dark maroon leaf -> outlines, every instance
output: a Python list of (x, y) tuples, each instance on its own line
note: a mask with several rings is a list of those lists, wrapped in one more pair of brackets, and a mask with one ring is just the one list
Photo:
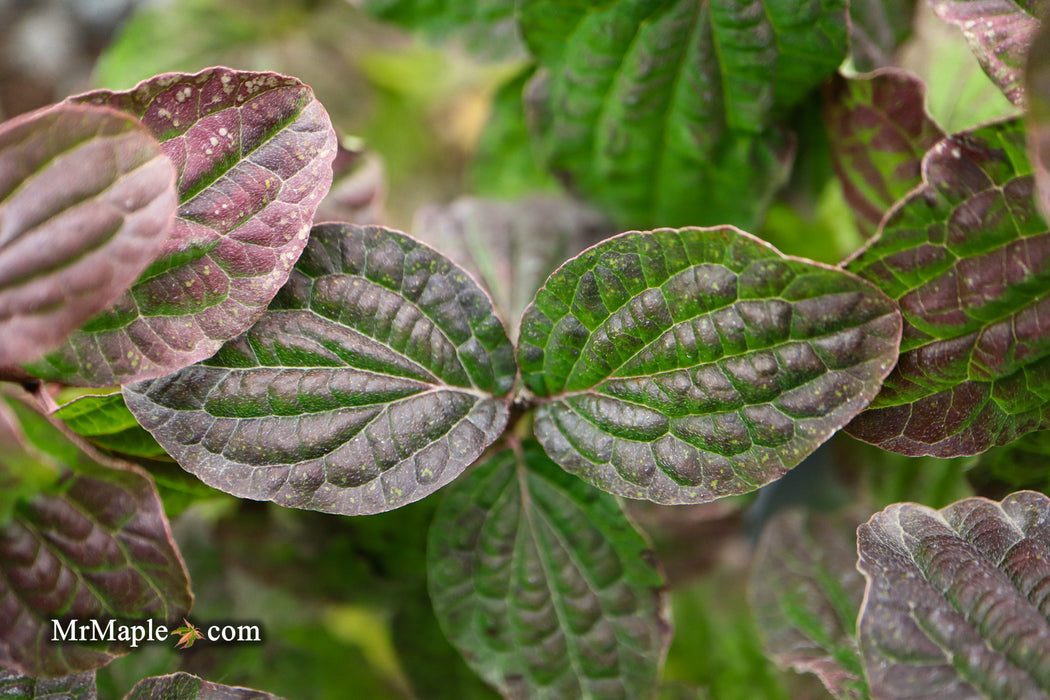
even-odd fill
[(302, 260), (268, 311), (250, 331), (225, 345), (215, 357), (168, 376), (123, 387), (128, 408), (174, 459), (209, 485), (239, 497), (273, 501), (286, 506), (346, 514), (367, 514), (391, 510), (423, 497), (452, 481), (501, 434), (508, 418), (507, 395), (516, 373), (513, 349), (489, 299), (473, 279), (443, 255), (401, 233), (379, 227), (325, 224), (315, 227)]
[(15, 700), (97, 700), (95, 672), (90, 672), (52, 679), (39, 679), (23, 676), (15, 672), (0, 669), (0, 698)]
[(1014, 120), (955, 135), (941, 142), (923, 158), (923, 184), (885, 218), (880, 235), (846, 267), (876, 284), (899, 303), (905, 321), (900, 360), (871, 406), (846, 428), (853, 436), (903, 454), (945, 457), (974, 454), (1050, 424), (1050, 271), (1050, 235), (1033, 202), (1033, 183), (1025, 156), (1025, 134), (1020, 121)]
[(1045, 0), (929, 0), (938, 17), (959, 26), (985, 71), (1013, 104), (1023, 108), (1026, 104), (1022, 72), (1027, 54), (1039, 25), (1039, 15), (1050, 9), (1050, 3)]
[(37, 359), (123, 294), (153, 260), (170, 229), (176, 205), (174, 169), (149, 131), (133, 117), (102, 107), (62, 104), (15, 118), (0, 126), (0, 367)]
[(75, 384), (101, 386), (159, 376), (210, 356), (226, 341), (240, 334), (257, 320), (285, 280), (305, 245), (316, 207), (331, 185), (331, 163), (336, 151), (336, 138), (326, 113), (309, 88), (295, 79), (271, 73), (249, 73), (214, 67), (194, 75), (168, 74), (149, 79), (129, 92), (98, 91), (70, 99), (77, 102), (106, 105), (139, 117), (160, 141), (177, 169), (180, 204), (174, 227), (158, 258), (121, 300), (44, 359), (30, 366), (35, 374)]
[(1027, 126), (1028, 126), (1029, 152), (1038, 189), (1037, 199), (1044, 217), (1050, 220), (1050, 23), (1046, 23), (1039, 30), (1033, 42), (1028, 59), (1026, 78), (1029, 112)]
[(874, 697), (959, 700), (973, 698), (1043, 699), (1050, 694), (1050, 501), (1042, 494), (1022, 490), (997, 503), (983, 498), (967, 498), (938, 511), (913, 503), (897, 503), (876, 514), (858, 530), (859, 567), (868, 579), (859, 625), (859, 641), (868, 680)]
[(825, 88), (824, 115), (828, 130), (834, 167), (861, 232), (869, 236), (874, 234), (887, 211), (900, 199), (921, 182), (921, 161), (926, 152), (945, 135), (924, 110), (925, 88), (920, 80), (903, 71), (888, 68), (868, 77), (846, 78), (837, 74)]
[(125, 696), (125, 700), (279, 700), (281, 699), (277, 696), (261, 691), (240, 687), (223, 685), (206, 681), (188, 673), (180, 672), (174, 674), (150, 677), (142, 680)]

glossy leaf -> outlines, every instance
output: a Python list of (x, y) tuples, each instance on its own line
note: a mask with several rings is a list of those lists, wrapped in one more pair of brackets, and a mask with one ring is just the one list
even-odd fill
[(731, 223), (752, 229), (786, 176), (792, 153), (792, 139), (775, 123), (834, 71), (847, 54), (847, 4), (838, 0), (774, 0), (763, 3), (728, 4), (675, 0), (618, 0), (599, 4), (553, 0), (527, 0), (518, 4), (523, 35), (542, 68), (530, 84), (527, 105), (532, 114), (531, 128), (550, 169), (626, 227)]
[(428, 206), (416, 214), (413, 229), (419, 238), (443, 252), (474, 276), (491, 295), (497, 311), (511, 326), (511, 338), (517, 335), (517, 321), (543, 282), (562, 262), (613, 233), (608, 223), (599, 213), (563, 198), (537, 196), (511, 203), (470, 198), (463, 198), (445, 207)]
[(894, 204), (921, 183), (921, 159), (944, 135), (927, 113), (924, 106), (925, 88), (920, 80), (903, 71), (886, 70), (864, 78), (845, 78), (837, 75), (826, 87), (824, 113), (832, 148), (832, 159), (846, 198), (853, 209), (858, 226), (864, 234), (873, 236), (884, 216)]
[(174, 168), (148, 130), (135, 119), (111, 109), (76, 105), (57, 105), (0, 124), (0, 338), (0, 365), (14, 365), (39, 358), (122, 295), (154, 259), (172, 224), (176, 204)]
[(601, 697), (639, 698), (652, 696), (670, 637), (662, 580), (646, 541), (633, 529), (614, 498), (594, 490), (557, 468), (535, 443), (527, 443), (518, 451), (502, 451), (452, 486), (431, 527), (428, 551), (428, 580), (435, 611), (444, 632), (480, 675), (507, 697), (530, 698)]
[(785, 474), (868, 404), (896, 359), (901, 320), (891, 301), (857, 277), (813, 262), (784, 257), (765, 242), (730, 227), (627, 233), (599, 244), (563, 265), (549, 280), (522, 317), (519, 359), (525, 384), (542, 400), (535, 419), (535, 433), (554, 460), (573, 473), (615, 494), (665, 503), (693, 503), (750, 491)]
[(127, 408), (121, 393), (103, 395), (88, 395), (82, 396), (60, 407), (54, 414), (74, 431), (105, 451), (128, 456), (166, 459), (167, 455), (150, 433), (141, 427)]
[(277, 696), (261, 691), (240, 687), (229, 686), (210, 682), (188, 673), (179, 672), (170, 675), (149, 677), (138, 682), (125, 698), (125, 700), (151, 700), (157, 698), (168, 700), (281, 700)]
[[(21, 441), (24, 452), (56, 467), (59, 480), (42, 491), (17, 503), (12, 517), (0, 529), (0, 665), (34, 677), (63, 676), (97, 668), (129, 650), (126, 643), (51, 641), (52, 619), (106, 622), (109, 618), (130, 621), (175, 621), (187, 613), (192, 601), (187, 574), (174, 543), (159, 499), (150, 479), (136, 472), (102, 466), (81, 455), (72, 472), (66, 467), (69, 442), (40, 416), (44, 424), (25, 424), (39, 434)], [(20, 473), (10, 465), (19, 456), (6, 449), (0, 457), (0, 475), (5, 479)], [(41, 445), (47, 445), (55, 454), (42, 454)], [(46, 443), (40, 429), (49, 430), (50, 441)]]
[(917, 0), (853, 0), (849, 3), (850, 25), (850, 44), (852, 63), (857, 70), (866, 72), (896, 64), (895, 55), (898, 48), (911, 36)]
[(856, 568), (856, 523), (843, 516), (820, 516), (795, 510), (779, 513), (764, 526), (752, 568), (750, 583), (752, 606), (769, 655), (779, 666), (816, 674), (836, 698), (864, 698), (868, 695), (856, 639), (856, 622), (863, 596), (864, 581)]
[(1028, 51), (1039, 25), (1039, 16), (1050, 8), (1050, 3), (1045, 0), (931, 0), (932, 7), (940, 18), (960, 28), (988, 76), (994, 81), (1012, 103), (1022, 108), (1027, 106), (1022, 73)]
[(1045, 220), (1050, 220), (1050, 23), (1046, 23), (1038, 31), (1030, 49), (1025, 77), (1028, 97), (1029, 114), (1027, 125), (1029, 153), (1038, 190), (1037, 199)]
[(1046, 593), (1050, 572), (1050, 499), (1036, 492), (1024, 491), (1010, 495), (1000, 503), (977, 497), (960, 501), (938, 511), (913, 503), (897, 503), (876, 514), (858, 530), (859, 566), (868, 580), (859, 626), (860, 646), (872, 692), (876, 697), (971, 698), (1045, 698), (1050, 691), (1050, 610)]
[(173, 458), (208, 484), (239, 497), (273, 501), (286, 506), (346, 514), (367, 514), (393, 509), (429, 494), (453, 479), (502, 433), (508, 416), (506, 403), (494, 397), (507, 394), (515, 377), (513, 350), (487, 296), (466, 273), (437, 252), (400, 233), (378, 227), (326, 224), (314, 228), (308, 247), (289, 280), (268, 311), (249, 332), (225, 345), (212, 359), (162, 378), (123, 387), (128, 407)]
[(38, 679), (22, 676), (14, 672), (0, 669), (0, 698), (10, 698), (14, 700), (96, 700), (97, 696), (94, 672), (79, 674), (52, 679)]
[(848, 264), (848, 269), (875, 283), (900, 304), (905, 323), (900, 360), (871, 407), (847, 427), (851, 435), (903, 454), (945, 457), (977, 453), (1041, 427), (1050, 427), (1050, 333), (1046, 321), (1050, 302), (1045, 292), (1050, 281), (1050, 233), (1034, 207), (1033, 184), (1026, 161), (1023, 127), (1013, 120), (954, 136), (939, 143), (923, 160), (923, 184), (888, 215), (877, 238)]
[(127, 92), (100, 91), (73, 98), (76, 102), (106, 105), (139, 117), (159, 140), (176, 167), (180, 205), (173, 230), (157, 259), (125, 296), (43, 360), (29, 366), (34, 374), (79, 385), (102, 386), (159, 376), (211, 356), (226, 341), (242, 333), (257, 320), (285, 280), (304, 247), (316, 207), (329, 188), (336, 141), (328, 116), (309, 88), (297, 80), (271, 73), (249, 73), (214, 67), (193, 75), (167, 74), (148, 80)]

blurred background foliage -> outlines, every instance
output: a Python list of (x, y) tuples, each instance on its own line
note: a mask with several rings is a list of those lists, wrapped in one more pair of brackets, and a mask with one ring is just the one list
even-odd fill
[[(198, 70), (215, 64), (296, 75), (314, 88), (353, 157), (347, 158), (345, 195), (359, 216), (408, 231), (418, 207), (468, 194), (509, 198), (559, 188), (536, 163), (520, 116), (527, 59), (512, 29), (500, 24), (479, 26), (473, 33), (424, 39), (373, 18), (346, 0), (0, 0), (0, 116), (7, 118), (92, 87), (124, 89), (159, 72)], [(205, 487), (162, 461), (154, 469), (197, 595), (193, 618), (202, 623), (259, 621), (265, 634), (262, 644), (200, 645), (182, 652), (160, 645), (147, 646), (110, 664), (98, 674), (100, 697), (120, 697), (142, 676), (186, 670), (218, 683), (247, 685), (291, 698), (495, 698), (441, 635), (427, 599), (424, 561), (427, 526), (441, 494), (391, 513), (361, 518), (342, 518), (235, 499)], [(772, 514), (790, 504), (828, 511), (860, 503), (868, 514), (895, 501), (914, 500), (936, 508), (976, 492), (998, 498), (1018, 486), (1048, 488), (1050, 441), (1040, 433), (1010, 447), (993, 450), (978, 459), (907, 459), (838, 436), (787, 477), (751, 495), (699, 506), (666, 507), (631, 503), (628, 510), (653, 541), (668, 574), (676, 633), (666, 665), (662, 698), (827, 698), (816, 678), (779, 671), (767, 660), (747, 603), (747, 578), (757, 534)], [(757, 232), (786, 252), (835, 264), (862, 243), (829, 162), (827, 142), (816, 93), (788, 121), (799, 139), (793, 174)], [(931, 115), (951, 131), (1014, 112), (980, 69), (961, 35), (935, 19), (921, 2), (913, 35), (895, 61), (925, 78)]]

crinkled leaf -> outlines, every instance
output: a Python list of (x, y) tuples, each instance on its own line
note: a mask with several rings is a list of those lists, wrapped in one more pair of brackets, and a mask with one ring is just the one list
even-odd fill
[(508, 697), (535, 698), (594, 697), (651, 697), (670, 638), (661, 574), (654, 565), (649, 545), (632, 527), (615, 499), (592, 489), (559, 469), (533, 441), (516, 451), (505, 450), (482, 464), (450, 489), (431, 526), (428, 553), (428, 584), (438, 619), (447, 636), (482, 677)]
[(897, 48), (909, 38), (912, 33), (917, 0), (853, 0), (849, 3), (850, 25), (850, 52), (854, 67), (860, 71), (869, 71), (896, 64), (895, 55)]
[[(150, 479), (136, 472), (102, 466), (81, 455), (73, 471), (63, 469), (52, 486), (16, 504), (13, 515), (0, 529), (0, 664), (34, 677), (62, 676), (93, 669), (128, 651), (126, 643), (51, 641), (52, 619), (75, 620), (107, 619), (174, 621), (187, 613), (192, 601), (187, 574), (176, 549), (159, 499)], [(65, 464), (68, 443), (57, 429), (47, 424), (58, 462)], [(10, 467), (13, 454), (0, 454), (0, 473), (5, 478), (18, 473)], [(45, 444), (39, 437), (24, 440), (29, 455), (39, 455), (39, 446)]]
[(271, 73), (254, 73), (212, 68), (193, 75), (167, 74), (150, 79), (128, 92), (99, 91), (73, 98), (77, 102), (106, 105), (139, 117), (159, 140), (176, 167), (180, 203), (174, 227), (159, 256), (127, 294), (44, 359), (29, 366), (34, 374), (79, 385), (102, 386), (162, 375), (210, 356), (226, 341), (242, 333), (257, 320), (285, 280), (306, 243), (316, 207), (329, 188), (336, 141), (328, 116), (309, 88), (295, 79)]
[(869, 683), (875, 697), (918, 697), (934, 699), (989, 698), (1045, 698), (1050, 692), (1050, 601), (1046, 594), (1050, 573), (1050, 499), (1036, 492), (1024, 491), (1010, 495), (1000, 503), (981, 498), (967, 498), (938, 511), (913, 503), (897, 503), (876, 514), (858, 529), (859, 567), (868, 580), (859, 626), (860, 646)]
[(959, 26), (986, 73), (1014, 105), (1024, 108), (1026, 104), (1022, 73), (1028, 51), (1039, 25), (1039, 16), (1050, 8), (1048, 0), (929, 0), (939, 18)]
[(853, 209), (858, 226), (867, 236), (874, 234), (883, 217), (896, 202), (921, 183), (921, 162), (923, 157), (944, 135), (926, 112), (924, 104), (925, 88), (920, 80), (903, 71), (885, 70), (869, 77), (857, 78), (836, 77), (826, 86), (824, 114), (832, 147), (832, 159), (846, 198)]
[(1050, 22), (1040, 28), (1034, 40), (1029, 54), (1025, 78), (1028, 97), (1028, 135), (1029, 153), (1038, 190), (1037, 201), (1045, 218), (1050, 219)]
[(846, 2), (783, 0), (743, 4), (686, 0), (619, 0), (603, 3), (526, 0), (518, 5), (522, 30), (542, 69), (531, 82), (527, 102), (532, 112), (532, 129), (549, 168), (627, 227), (731, 223), (752, 229), (785, 176), (791, 157), (791, 139), (774, 123), (833, 72), (846, 55), (848, 39)]
[(419, 238), (443, 252), (473, 275), (492, 296), (496, 310), (511, 326), (511, 338), (517, 335), (516, 324), (525, 308), (548, 275), (565, 260), (613, 233), (607, 222), (599, 213), (563, 198), (537, 196), (510, 203), (470, 198), (462, 198), (445, 207), (429, 206), (417, 213), (412, 229)]
[(543, 400), (536, 414), (535, 433), (556, 462), (586, 480), (619, 495), (665, 503), (694, 503), (752, 490), (786, 473), (867, 405), (896, 359), (901, 321), (893, 303), (872, 286), (843, 271), (783, 255), (759, 239), (729, 227), (626, 233), (598, 245), (563, 265), (549, 280), (522, 317), (519, 359), (525, 384)]
[(60, 407), (54, 414), (76, 433), (86, 438), (98, 447), (108, 452), (135, 457), (158, 458), (165, 459), (167, 455), (150, 433), (141, 427), (127, 408), (122, 395), (117, 393), (105, 395), (84, 395)]
[(521, 55), (522, 49), (514, 13), (516, 0), (349, 0), (353, 4), (360, 6), (368, 13), (379, 18), (444, 39), (457, 39), (464, 42), (472, 49), (490, 57), (503, 57)]
[(213, 683), (188, 673), (181, 672), (173, 674), (146, 678), (137, 683), (123, 700), (152, 700), (158, 698), (169, 700), (281, 700), (277, 696), (262, 691)]
[(174, 168), (148, 130), (136, 119), (111, 109), (65, 104), (34, 112), (0, 124), (0, 337), (0, 365), (12, 365), (37, 359), (123, 294), (154, 259), (172, 224), (176, 203)]
[(795, 510), (779, 513), (764, 527), (755, 556), (750, 579), (751, 602), (758, 625), (763, 634), (767, 652), (779, 666), (816, 674), (836, 698), (863, 698), (868, 696), (856, 639), (856, 622), (863, 595), (864, 581), (856, 568), (855, 521), (842, 516), (820, 516)]
[(239, 497), (273, 501), (281, 505), (346, 514), (368, 514), (393, 509), (427, 495), (452, 480), (501, 434), (507, 419), (507, 403), (494, 397), (508, 393), (516, 372), (512, 348), (487, 296), (465, 272), (439, 253), (401, 233), (378, 227), (326, 224), (314, 227), (309, 244), (291, 277), (264, 316), (245, 334), (227, 344), (211, 359), (162, 378), (123, 387), (128, 408), (178, 463), (210, 485)]
[(871, 407), (847, 427), (852, 435), (902, 454), (946, 457), (977, 453), (1041, 427), (1050, 427), (1050, 298), (1045, 294), (1050, 282), (1050, 235), (1033, 202), (1033, 183), (1025, 157), (1025, 135), (1020, 121), (1014, 120), (963, 133), (941, 141), (922, 161), (924, 186), (914, 191), (886, 217), (879, 236), (846, 267), (879, 286), (900, 304), (905, 323), (900, 360)]
[(39, 679), (22, 676), (15, 672), (0, 669), (0, 698), (8, 698), (12, 700), (96, 700), (97, 696), (95, 677), (95, 672), (90, 672), (52, 679)]

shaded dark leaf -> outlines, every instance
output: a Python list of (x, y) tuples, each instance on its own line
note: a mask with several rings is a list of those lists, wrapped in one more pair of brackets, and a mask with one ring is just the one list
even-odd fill
[(924, 110), (925, 88), (920, 80), (903, 71), (885, 70), (869, 77), (853, 78), (835, 77), (825, 88), (824, 116), (832, 146), (832, 159), (846, 198), (852, 207), (859, 229), (867, 236), (873, 235), (884, 216), (894, 204), (922, 182), (921, 163), (923, 156), (945, 135)]
[(981, 498), (964, 499), (938, 511), (913, 503), (897, 503), (876, 514), (858, 529), (859, 567), (868, 579), (864, 605), (859, 622), (860, 646), (872, 692), (877, 697), (918, 697), (934, 699), (991, 698), (1045, 698), (1050, 691), (1050, 599), (1045, 595), (1050, 577), (1050, 500), (1043, 494), (1022, 490), (999, 503)]
[(1012, 103), (1022, 108), (1027, 106), (1022, 73), (1028, 51), (1039, 25), (1039, 15), (1050, 9), (1050, 3), (1045, 0), (930, 0), (931, 6), (940, 18), (960, 28), (988, 76), (994, 81)]
[(542, 401), (536, 414), (535, 433), (550, 455), (567, 470), (614, 494), (666, 503), (694, 503), (750, 491), (785, 474), (867, 405), (896, 360), (901, 318), (890, 300), (859, 278), (831, 267), (785, 256), (751, 235), (725, 227), (628, 233), (603, 242), (564, 264), (547, 282), (523, 316), (518, 354), (524, 382)]
[(844, 516), (823, 516), (794, 510), (778, 513), (763, 529), (750, 578), (751, 603), (769, 655), (779, 666), (816, 674), (835, 698), (864, 698), (868, 696), (856, 639), (856, 623), (863, 596), (864, 580), (856, 568), (856, 521)]
[(900, 360), (873, 404), (846, 429), (856, 437), (903, 454), (945, 457), (974, 454), (1050, 424), (1050, 332), (1047, 328), (1050, 275), (1050, 235), (1033, 202), (1034, 185), (1025, 156), (1025, 135), (1021, 123), (1016, 120), (968, 131), (941, 141), (923, 160), (923, 183), (886, 216), (880, 234), (846, 266), (878, 286), (900, 304), (905, 323)]
[(127, 294), (44, 359), (29, 366), (34, 374), (79, 385), (102, 386), (159, 376), (211, 356), (226, 341), (242, 333), (258, 319), (285, 280), (306, 243), (316, 207), (329, 188), (337, 141), (327, 115), (309, 88), (295, 79), (271, 73), (254, 73), (212, 68), (193, 75), (167, 74), (150, 79), (128, 92), (99, 91), (69, 99), (81, 103), (108, 105), (140, 118), (158, 139), (176, 167), (180, 203), (174, 227), (159, 256)]
[(632, 527), (615, 499), (591, 488), (559, 469), (533, 441), (516, 451), (507, 450), (486, 461), (450, 489), (431, 526), (428, 553), (428, 582), (437, 617), (448, 637), (480, 676), (510, 698), (614, 697), (641, 698), (653, 695), (670, 636), (661, 575), (653, 564), (648, 544)]
[(225, 345), (212, 359), (166, 377), (123, 387), (128, 407), (172, 457), (207, 484), (238, 497), (272, 501), (287, 506), (345, 514), (377, 513), (417, 500), (450, 482), (501, 434), (507, 419), (507, 404), (495, 397), (508, 393), (516, 372), (513, 350), (487, 296), (465, 272), (439, 253), (400, 233), (378, 227), (326, 224), (315, 227), (302, 259), (269, 310), (249, 332)]
[(21, 676), (15, 672), (0, 670), (0, 698), (15, 700), (96, 700), (97, 696), (94, 672), (90, 672), (52, 679), (38, 679)]
[(277, 696), (261, 691), (240, 687), (227, 686), (203, 680), (191, 674), (182, 672), (163, 676), (156, 676), (144, 679), (135, 685), (124, 700), (154, 700), (160, 698), (167, 700), (281, 700)]
[(917, 0), (853, 0), (849, 3), (850, 25), (850, 45), (851, 55), (855, 68), (860, 71), (869, 71), (893, 65), (897, 48), (911, 36)]
[(0, 124), (0, 337), (0, 365), (13, 365), (37, 359), (122, 295), (154, 259), (171, 227), (176, 205), (174, 168), (148, 130), (134, 118), (108, 108), (64, 104), (34, 112)]

